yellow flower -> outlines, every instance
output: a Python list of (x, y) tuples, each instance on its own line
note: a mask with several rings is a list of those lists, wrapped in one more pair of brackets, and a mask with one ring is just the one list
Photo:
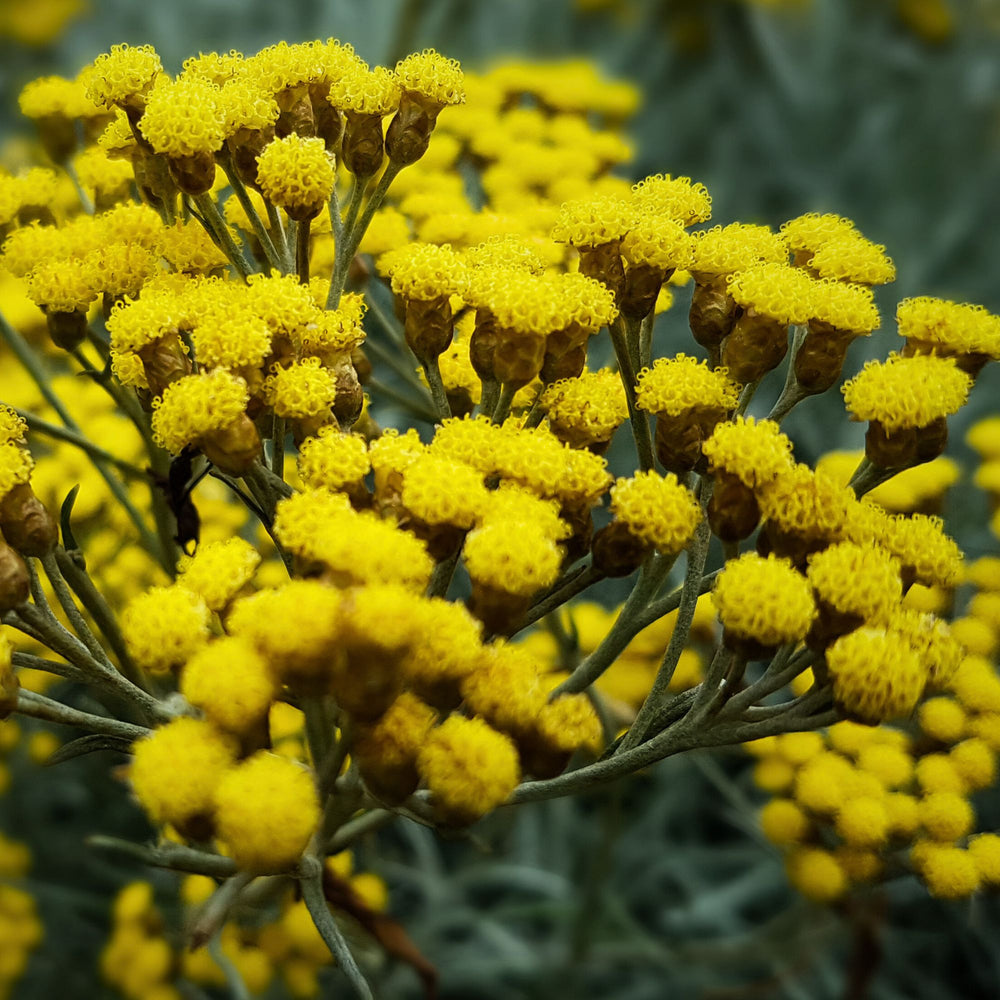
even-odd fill
[(299, 445), (298, 470), (303, 483), (312, 490), (322, 488), (338, 491), (360, 482), (371, 468), (367, 445), (364, 438), (356, 434), (343, 434), (336, 427), (323, 427), (316, 436), (307, 438)]
[(121, 631), (130, 653), (141, 668), (157, 673), (164, 673), (180, 665), (198, 650), (208, 639), (210, 614), (209, 609), (201, 597), (179, 585), (167, 587), (155, 587), (131, 600), (121, 615)]
[(915, 842), (912, 859), (931, 895), (947, 899), (960, 899), (971, 895), (980, 888), (979, 874), (971, 854), (962, 848), (940, 845), (928, 842)]
[(324, 367), (318, 358), (306, 358), (301, 361), (292, 363), (284, 367), (276, 366), (273, 373), (264, 382), (265, 397), (278, 416), (300, 419), (314, 418), (329, 414), (336, 395), (336, 378), (333, 373)]
[(208, 722), (189, 718), (179, 718), (157, 729), (148, 737), (138, 741), (133, 748), (133, 759), (129, 774), (134, 792), (145, 810), (156, 823), (184, 824), (199, 816), (210, 817), (213, 810), (215, 790), (226, 769), (232, 765), (236, 750), (235, 743)]
[(821, 277), (869, 285), (884, 284), (895, 280), (896, 272), (893, 262), (885, 253), (885, 247), (872, 243), (855, 231), (834, 236), (822, 244), (812, 256), (808, 266)]
[(573, 447), (584, 447), (594, 444), (608, 442), (628, 415), (625, 393), (619, 375), (606, 369), (595, 372), (584, 372), (580, 377), (560, 380), (545, 388), (538, 405), (546, 411), (551, 428), (560, 439)]
[(645, 178), (632, 188), (633, 200), (643, 210), (675, 220), (683, 226), (687, 226), (706, 221), (711, 217), (711, 197), (703, 184), (694, 182), (689, 178), (658, 174)]
[(512, 741), (481, 720), (453, 715), (429, 733), (418, 757), (418, 768), (432, 795), (435, 805), (448, 821), (462, 825), (470, 823), (489, 812), (507, 799), (517, 786), (520, 776), (517, 751)]
[(898, 305), (896, 316), (900, 335), (913, 342), (922, 353), (933, 351), (963, 354), (986, 354), (995, 358), (1000, 352), (1000, 318), (978, 305), (963, 304), (924, 296), (904, 300)]
[(260, 553), (248, 542), (236, 536), (222, 541), (200, 544), (195, 555), (182, 557), (179, 567), (178, 582), (184, 588), (200, 596), (212, 611), (221, 612), (231, 600), (250, 581), (261, 561)]
[(617, 519), (627, 525), (632, 534), (658, 549), (662, 554), (673, 555), (681, 551), (687, 544), (701, 519), (701, 510), (697, 501), (688, 489), (680, 484), (676, 476), (669, 472), (664, 478), (654, 471), (636, 473), (632, 479), (619, 479), (611, 490), (611, 509)]
[(198, 154), (212, 154), (222, 146), (224, 136), (223, 121), (218, 108), (218, 88), (207, 81), (196, 79), (180, 80), (154, 88), (147, 99), (145, 110), (139, 124), (140, 131), (156, 152), (172, 158), (190, 157)]
[(323, 140), (318, 138), (302, 138), (293, 133), (284, 138), (274, 140), (265, 147), (258, 159), (258, 182), (265, 197), (286, 210), (291, 218), (301, 222), (311, 220), (326, 206), (335, 185), (335, 173), (331, 157), (327, 152)]
[(782, 433), (777, 422), (740, 416), (734, 420), (718, 423), (712, 434), (701, 446), (713, 472), (721, 470), (735, 476), (748, 487), (753, 488), (793, 468), (791, 441)]
[(219, 783), (215, 794), (216, 822), (219, 835), (240, 867), (250, 871), (281, 871), (291, 866), (299, 859), (320, 819), (319, 803), (311, 773), (296, 763), (264, 751), (260, 751), (228, 770)]
[(100, 107), (125, 106), (137, 100), (142, 108), (142, 98), (152, 85), (163, 68), (159, 58), (151, 45), (135, 47), (124, 44), (111, 46), (110, 52), (98, 56), (87, 75), (87, 98)]
[(434, 49), (426, 49), (421, 52), (412, 54), (396, 63), (395, 76), (401, 88), (424, 99), (428, 103), (441, 107), (463, 103), (465, 99), (464, 78), (458, 61), (441, 56)]
[(623, 199), (601, 198), (571, 201), (561, 205), (558, 218), (551, 234), (553, 239), (586, 250), (621, 239), (635, 224), (635, 210), (629, 202)]
[(831, 852), (816, 848), (800, 848), (788, 855), (786, 862), (786, 870), (791, 884), (806, 897), (817, 902), (830, 902), (843, 894), (847, 887), (847, 879), (844, 870)]
[(692, 258), (689, 270), (700, 279), (733, 274), (759, 263), (783, 264), (787, 262), (788, 250), (781, 236), (772, 232), (768, 227), (742, 223), (733, 223), (723, 227), (718, 226), (695, 234), (692, 245)]
[(162, 396), (155, 400), (152, 421), (153, 434), (159, 444), (175, 454), (212, 432), (232, 425), (244, 412), (249, 401), (249, 394), (245, 380), (220, 368), (209, 372), (186, 376), (169, 385)]
[(780, 846), (789, 846), (803, 842), (810, 832), (812, 825), (806, 813), (792, 800), (776, 798), (768, 802), (761, 811), (759, 819), (763, 833), (770, 842)]
[(886, 551), (876, 546), (865, 546), (843, 541), (809, 557), (807, 578), (820, 598), (839, 612), (859, 616), (864, 619), (883, 618), (899, 605), (903, 595), (900, 563)]
[(651, 413), (664, 413), (674, 417), (697, 408), (728, 410), (736, 406), (740, 388), (728, 378), (726, 369), (709, 369), (706, 362), (679, 353), (674, 358), (658, 358), (651, 368), (644, 369), (638, 374), (637, 399), (639, 407)]
[(801, 270), (779, 263), (764, 263), (753, 265), (732, 275), (727, 284), (729, 293), (740, 306), (782, 324), (802, 324), (810, 319), (813, 311), (814, 282)]

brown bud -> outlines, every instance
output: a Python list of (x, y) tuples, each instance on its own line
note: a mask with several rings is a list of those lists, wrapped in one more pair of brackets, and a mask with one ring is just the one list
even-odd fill
[(366, 384), (370, 379), (373, 373), (373, 365), (361, 346), (354, 348), (351, 353), (350, 359), (355, 371), (357, 379), (362, 386)]
[(14, 487), (0, 503), (0, 527), (8, 544), (24, 556), (42, 557), (52, 551), (58, 540), (58, 526), (39, 499), (35, 496), (29, 483), (23, 483)]
[(494, 362), (499, 336), (499, 329), (496, 318), (489, 310), (481, 307), (476, 311), (476, 322), (469, 342), (470, 362), (477, 375), (483, 380), (496, 378)]
[(211, 153), (200, 153), (189, 156), (167, 158), (171, 177), (179, 190), (191, 196), (199, 196), (209, 191), (215, 181), (216, 169), (215, 159)]
[(948, 430), (946, 417), (940, 417), (927, 426), (916, 428), (902, 428), (891, 433), (877, 420), (870, 421), (865, 439), (866, 455), (873, 464), (885, 469), (903, 469), (930, 461), (942, 454), (948, 439)]
[(779, 528), (773, 521), (765, 521), (757, 537), (756, 548), (760, 555), (766, 556), (772, 552), (778, 556), (789, 559), (798, 570), (805, 573), (809, 556), (828, 547), (834, 539), (818, 534), (793, 532)]
[(155, 395), (160, 396), (169, 385), (192, 372), (192, 363), (184, 351), (177, 333), (169, 333), (155, 341), (142, 347), (138, 353), (142, 363), (150, 391)]
[(580, 377), (586, 365), (586, 348), (582, 346), (571, 350), (569, 352), (557, 355), (550, 353), (547, 341), (545, 354), (539, 376), (546, 386), (562, 379)]
[(261, 442), (257, 429), (245, 412), (229, 425), (205, 436), (198, 443), (207, 458), (220, 469), (235, 476), (241, 476), (254, 464), (261, 452)]
[(397, 112), (391, 120), (385, 136), (385, 150), (391, 160), (400, 166), (407, 166), (419, 160), (426, 152), (441, 106), (414, 92), (403, 91)]
[(702, 445), (705, 439), (711, 435), (716, 425), (727, 417), (727, 411), (717, 408), (706, 407), (689, 410), (675, 416), (659, 413), (656, 418), (655, 445), (657, 457), (666, 469), (679, 475), (687, 473), (704, 464)]
[(794, 370), (797, 381), (802, 388), (813, 394), (824, 392), (836, 383), (841, 375), (847, 350), (854, 338), (853, 334), (845, 333), (827, 325), (812, 320), (809, 325), (809, 331), (795, 355)]
[(347, 641), (344, 656), (336, 657), (332, 660), (330, 679), (332, 691), (340, 707), (356, 719), (367, 722), (375, 721), (385, 712), (399, 694), (401, 687), (400, 661), (402, 652), (387, 651), (380, 643), (365, 641), (359, 637), (353, 637)]
[(530, 606), (532, 599), (531, 595), (513, 594), (490, 587), (473, 579), (471, 596), (468, 602), (469, 611), (484, 624), (486, 632), (505, 635), (511, 633), (518, 625)]
[(475, 408), (476, 404), (469, 390), (463, 386), (453, 387), (446, 386), (445, 390), (449, 408), (452, 415), (460, 418), (471, 414)]
[(788, 329), (786, 324), (749, 310), (741, 315), (722, 344), (722, 364), (729, 369), (729, 374), (735, 381), (747, 384), (756, 381), (780, 364), (788, 350)]
[(592, 544), (593, 562), (594, 568), (609, 577), (625, 577), (636, 571), (651, 550), (651, 546), (633, 534), (627, 525), (620, 521), (613, 521), (595, 533)]
[(778, 650), (778, 646), (764, 644), (755, 639), (736, 635), (724, 628), (723, 633), (723, 647), (735, 653), (747, 662), (771, 659)]
[(708, 519), (712, 531), (722, 542), (737, 542), (749, 537), (759, 523), (760, 515), (759, 507), (754, 492), (735, 475), (720, 470), (715, 473), (713, 493), (708, 506)]
[(623, 293), (619, 302), (620, 312), (629, 319), (640, 320), (647, 316), (653, 310), (665, 277), (665, 270), (647, 264), (631, 265), (626, 273)]
[(419, 360), (425, 362), (435, 359), (450, 345), (453, 333), (453, 317), (449, 296), (444, 295), (432, 300), (407, 299), (404, 326), (406, 342)]
[(87, 325), (87, 317), (85, 312), (81, 311), (63, 312), (46, 310), (45, 311), (48, 332), (53, 343), (64, 350), (71, 351), (79, 347), (86, 337)]
[(525, 386), (540, 373), (545, 355), (545, 335), (532, 333), (527, 334), (501, 329), (498, 333), (498, 340), (494, 357), (495, 376), (502, 383), (518, 388)]
[(406, 527), (421, 540), (425, 542), (428, 553), (436, 562), (441, 562), (455, 555), (463, 545), (467, 530), (451, 524), (431, 524), (410, 515), (401, 521), (401, 526)]
[(596, 247), (580, 250), (580, 272), (603, 283), (615, 295), (616, 301), (620, 301), (625, 288), (625, 273), (620, 251), (621, 240), (614, 240)]
[(695, 341), (710, 351), (718, 350), (723, 340), (732, 330), (735, 320), (737, 309), (736, 303), (728, 293), (725, 277), (717, 277), (706, 283), (695, 283), (689, 314), (689, 322)]
[(563, 503), (560, 513), (560, 518), (569, 525), (572, 531), (571, 535), (562, 542), (565, 553), (563, 564), (564, 568), (570, 565), (587, 554), (591, 547), (594, 530), (592, 511), (588, 505), (584, 504), (567, 505)]
[(304, 86), (295, 86), (281, 91), (276, 97), (280, 112), (275, 125), (275, 134), (277, 138), (284, 138), (294, 133), (303, 138), (311, 138), (316, 136), (316, 125), (312, 105)]
[(348, 427), (354, 424), (362, 410), (364, 402), (364, 394), (357, 372), (349, 358), (345, 358), (331, 366), (336, 382), (335, 396), (332, 408), (333, 415), (342, 427)]
[(257, 188), (257, 179), (258, 159), (262, 151), (275, 137), (274, 128), (270, 126), (262, 130), (242, 128), (233, 135), (227, 138), (226, 143), (236, 172), (245, 185)]
[(30, 577), (24, 559), (0, 537), (0, 613), (13, 610), (27, 601), (30, 593)]
[(420, 779), (414, 761), (387, 762), (374, 754), (370, 756), (355, 752), (353, 757), (357, 762), (360, 775), (373, 794), (383, 802), (392, 805), (400, 804), (417, 789)]
[(380, 169), (385, 158), (381, 116), (377, 114), (363, 114), (347, 110), (342, 143), (342, 158), (349, 171), (359, 178), (369, 178)]
[(864, 617), (859, 614), (840, 611), (821, 598), (816, 598), (818, 613), (805, 640), (806, 645), (813, 650), (819, 652), (824, 650), (837, 639), (853, 631), (864, 624)]
[(310, 84), (309, 89), (309, 94), (315, 125), (316, 135), (322, 138), (328, 152), (335, 153), (340, 142), (344, 131), (344, 118), (340, 111), (332, 106), (327, 99), (331, 87), (327, 84)]

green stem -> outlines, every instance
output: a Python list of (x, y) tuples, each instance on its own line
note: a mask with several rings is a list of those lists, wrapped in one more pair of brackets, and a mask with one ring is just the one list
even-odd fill
[(439, 420), (443, 420), (453, 416), (443, 382), (437, 357), (423, 360), (422, 364), (427, 380), (436, 413)]
[(243, 251), (237, 246), (226, 222), (220, 214), (214, 197), (208, 192), (193, 197), (203, 217), (206, 230), (223, 251), (244, 281), (254, 269), (246, 258)]
[(238, 200), (249, 220), (254, 233), (270, 265), (277, 270), (282, 271), (282, 260), (267, 229), (255, 208), (247, 190), (243, 182), (234, 168), (229, 157), (225, 155), (220, 162)]
[(392, 822), (396, 817), (394, 813), (388, 810), (376, 808), (364, 813), (342, 825), (326, 845), (326, 851), (332, 855), (345, 849), (366, 834), (374, 831)]
[[(43, 396), (69, 430), (83, 437), (79, 426), (71, 416), (63, 403), (52, 389), (49, 378), (29, 345), (0, 313), (0, 332), (22, 365), (27, 370)], [(93, 463), (118, 503), (123, 507), (139, 533), (142, 545), (148, 551), (156, 556), (165, 570), (172, 575), (173, 570), (168, 554), (164, 552), (157, 538), (149, 529), (140, 513), (132, 502), (122, 482), (114, 475), (106, 462), (93, 456)]]
[(154, 847), (104, 835), (91, 835), (85, 839), (86, 846), (128, 856), (137, 859), (150, 866), (189, 873), (206, 875), (215, 878), (229, 878), (237, 873), (236, 863), (231, 859), (178, 844), (170, 844)]
[(886, 469), (876, 465), (864, 456), (855, 471), (848, 485), (852, 488), (859, 499), (864, 495), (883, 483), (894, 477), (901, 469)]
[(93, 658), (108, 670), (115, 670), (103, 647), (90, 628), (75, 602), (72, 594), (61, 572), (54, 554), (51, 552), (39, 559), (58, 601), (77, 636), (82, 641)]
[(341, 229), (341, 236), (336, 243), (334, 268), (331, 277), (331, 283), (328, 295), (327, 309), (336, 309), (339, 305), (353, 253), (348, 256), (352, 243), (354, 231), (368, 185), (371, 179), (354, 177), (347, 211)]
[(647, 414), (638, 408), (635, 394), (636, 375), (631, 359), (625, 333), (620, 323), (616, 320), (609, 328), (627, 401), (628, 409), (640, 467), (644, 472), (654, 468), (652, 442)]
[(437, 422), (438, 418), (430, 403), (419, 401), (399, 391), (393, 387), (375, 378), (369, 378), (365, 385), (371, 390), (373, 394), (383, 396), (395, 402), (417, 418), (428, 423), (433, 424)]
[(704, 515), (687, 550), (687, 567), (675, 624), (670, 640), (650, 691), (621, 745), (621, 752), (628, 751), (645, 739), (651, 723), (662, 705), (682, 653), (687, 645), (699, 597), (699, 591), (712, 533)]
[(427, 597), (445, 597), (450, 586), (461, 554), (461, 546), (454, 553), (435, 565), (427, 592)]
[(300, 283), (305, 284), (309, 283), (310, 258), (310, 238), (311, 220), (306, 219), (298, 222), (296, 230), (296, 270)]
[(801, 386), (796, 376), (795, 369), (795, 361), (807, 334), (807, 327), (795, 326), (793, 334), (792, 345), (785, 382), (781, 394), (768, 415), (767, 419), (779, 422), (800, 402), (812, 394)]
[(484, 415), (491, 416), (496, 408), (499, 399), (500, 391), (500, 382), (495, 378), (487, 377), (482, 380), (482, 387), (481, 400), (479, 406), (479, 414)]
[(279, 209), (273, 203), (268, 200), (266, 206), (268, 217), (269, 227), (274, 245), (280, 258), (279, 270), (285, 275), (291, 271), (289, 250)]
[(284, 481), (285, 442), (287, 431), (285, 418), (274, 415), (272, 437), (272, 450), (270, 468), (274, 475)]
[(220, 933), (216, 933), (207, 944), (207, 949), (212, 958), (222, 971), (232, 1000), (252, 1000), (251, 995), (236, 965), (222, 949)]
[(215, 935), (227, 918), (242, 891), (255, 879), (252, 874), (241, 872), (225, 880), (204, 903), (189, 931), (189, 944), (192, 950), (199, 948)]
[(635, 586), (627, 599), (611, 629), (595, 650), (577, 666), (575, 670), (553, 691), (553, 697), (563, 693), (574, 693), (582, 691), (591, 685), (608, 669), (643, 626), (639, 625), (639, 612), (646, 607), (662, 585), (675, 559), (654, 555), (645, 561)]
[(96, 733), (120, 737), (133, 741), (149, 735), (150, 729), (117, 720), (81, 711), (26, 689), (21, 689), (18, 693), (16, 712), (25, 716), (45, 721), (89, 730)]
[(530, 608), (518, 625), (515, 634), (545, 617), (555, 610), (574, 598), (595, 583), (605, 578), (604, 574), (588, 563), (582, 570), (540, 600)]
[(509, 415), (513, 400), (518, 390), (512, 383), (504, 382), (502, 386), (498, 400), (491, 419), (494, 424), (501, 424), (506, 420)]
[(372, 991), (359, 969), (346, 941), (328, 906), (323, 889), (323, 865), (319, 858), (306, 856), (300, 864), (300, 881), (303, 899), (317, 929), (357, 996), (363, 1000), (374, 1000)]
[(745, 384), (741, 391), (735, 411), (734, 416), (739, 416), (744, 414), (748, 408), (761, 381), (759, 380)]
[(649, 367), (652, 362), (652, 341), (655, 322), (655, 307), (641, 322), (639, 333), (639, 370)]

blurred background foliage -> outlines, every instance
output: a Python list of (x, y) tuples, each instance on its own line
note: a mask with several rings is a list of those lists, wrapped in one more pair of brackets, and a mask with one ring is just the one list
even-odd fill
[[(0, 5), (0, 119), (6, 159), (16, 163), (31, 135), (17, 115), (16, 96), (26, 81), (48, 72), (69, 75), (115, 42), (153, 43), (169, 70), (197, 51), (255, 50), (274, 41), (337, 37), (377, 64), (429, 45), (480, 70), (498, 59), (591, 59), (609, 74), (635, 81), (645, 100), (632, 125), (635, 178), (661, 170), (702, 180), (714, 196), (714, 221), (780, 222), (809, 210), (847, 215), (896, 259), (899, 279), (879, 293), (887, 329), (897, 301), (911, 294), (939, 295), (1000, 310), (1000, 183), (1000, 3), (992, 0), (815, 0), (792, 3), (721, 0), (336, 0), (282, 3), (241, 0), (88, 0), (1, 0)], [(778, 852), (763, 840), (755, 820), (761, 797), (752, 787), (746, 758), (735, 754), (673, 759), (623, 785), (496, 816), (473, 840), (440, 841), (413, 824), (399, 824), (359, 850), (359, 863), (387, 878), (394, 913), (442, 973), (441, 996), (454, 998), (603, 997), (627, 1000), (661, 997), (871, 997), (879, 1000), (996, 997), (1000, 991), (1000, 904), (990, 896), (955, 905), (932, 900), (913, 878), (899, 879), (834, 908), (808, 905), (787, 888)], [(10, 790), (0, 802), (3, 831), (33, 845), (32, 885), (47, 933), (15, 997), (113, 997), (97, 980), (97, 959), (110, 923), (108, 901), (125, 879), (147, 876), (82, 851), (96, 815), (102, 831), (143, 837), (143, 819), (107, 775), (107, 762), (86, 757), (43, 776), (20, 749)], [(808, 401), (791, 425), (804, 459), (836, 447), (860, 447), (864, 428), (845, 422), (839, 393)], [(981, 496), (961, 487), (951, 493), (952, 528), (972, 557), (993, 551)], [(951, 454), (967, 461), (960, 429), (995, 408), (1000, 374), (988, 368), (956, 428)], [(407, 998), (423, 995), (411, 969), (387, 966), (377, 984), (380, 997)], [(686, 308), (676, 308), (662, 326), (661, 354), (684, 349)], [(1000, 810), (983, 808), (981, 829), (996, 827)], [(175, 891), (172, 876), (153, 879), (162, 891)], [(869, 351), (885, 355), (885, 331)], [(858, 344), (850, 357), (858, 367), (866, 347)]]

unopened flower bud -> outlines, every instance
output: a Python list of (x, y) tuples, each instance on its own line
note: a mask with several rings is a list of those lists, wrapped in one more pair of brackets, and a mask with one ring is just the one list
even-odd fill
[(920, 427), (902, 427), (890, 433), (879, 420), (871, 420), (865, 437), (866, 455), (873, 464), (888, 469), (906, 468), (928, 462), (939, 456), (943, 451), (948, 439), (948, 429), (946, 417), (939, 417), (930, 424)]
[(244, 413), (229, 425), (202, 438), (198, 443), (207, 458), (220, 469), (235, 476), (242, 476), (254, 463), (261, 453), (261, 441), (255, 425)]
[(714, 488), (707, 510), (709, 523), (713, 533), (723, 542), (737, 542), (749, 537), (755, 529), (760, 519), (760, 512), (754, 492), (737, 476), (719, 469), (715, 474)]
[(717, 351), (732, 329), (735, 322), (737, 306), (727, 289), (725, 276), (719, 276), (706, 283), (695, 283), (689, 314), (689, 324), (696, 342), (710, 351)]
[(68, 351), (72, 351), (79, 347), (86, 337), (87, 323), (87, 317), (85, 312), (77, 310), (70, 312), (65, 312), (45, 310), (47, 327), (51, 339), (56, 346)]
[(730, 377), (743, 384), (748, 384), (756, 381), (780, 364), (788, 350), (788, 324), (750, 310), (741, 315), (722, 344), (722, 364), (728, 368)]
[(640, 565), (653, 547), (633, 534), (626, 524), (620, 521), (614, 521), (597, 532), (592, 539), (593, 567), (608, 577), (624, 577), (633, 573)]
[(453, 317), (449, 296), (443, 295), (431, 300), (406, 299), (406, 305), (404, 329), (407, 344), (419, 360), (424, 363), (436, 359), (450, 345), (453, 334)]
[(347, 110), (342, 143), (342, 156), (343, 162), (350, 172), (359, 178), (367, 178), (373, 176), (380, 168), (384, 160), (384, 147), (381, 114), (366, 114)]
[(42, 557), (52, 551), (58, 540), (58, 526), (45, 507), (35, 495), (29, 483), (22, 483), (13, 487), (0, 502), (0, 527), (8, 544), (24, 556)]
[(30, 593), (30, 577), (24, 559), (0, 537), (0, 613), (13, 610), (27, 601)]

